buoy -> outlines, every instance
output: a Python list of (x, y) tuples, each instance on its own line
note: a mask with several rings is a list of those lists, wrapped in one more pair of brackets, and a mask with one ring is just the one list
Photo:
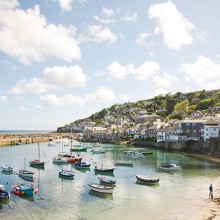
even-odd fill
[(24, 193), (26, 192), (22, 191), (22, 195), (26, 194)]

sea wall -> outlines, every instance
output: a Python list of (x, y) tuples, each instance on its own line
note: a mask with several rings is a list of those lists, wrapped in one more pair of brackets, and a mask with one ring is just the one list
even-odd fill
[(33, 133), (31, 134), (0, 134), (0, 146), (16, 145), (25, 144), (30, 144), (34, 143), (51, 141), (56, 138), (60, 138), (63, 136), (67, 137), (70, 135), (68, 134), (54, 133)]
[(212, 139), (205, 141), (195, 141), (191, 140), (186, 142), (164, 142), (156, 143), (149, 141), (141, 141), (139, 140), (134, 142), (133, 145), (133, 146), (152, 147), (158, 148), (166, 150), (172, 150), (183, 151), (193, 153), (206, 154), (220, 156), (220, 138), (212, 138)]

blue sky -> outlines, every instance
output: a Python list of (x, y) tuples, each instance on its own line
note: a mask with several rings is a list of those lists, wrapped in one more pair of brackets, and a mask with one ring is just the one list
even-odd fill
[(0, 130), (7, 129), (45, 129), (54, 130), (58, 127), (88, 116), (114, 104), (146, 99), (161, 94), (202, 90), (219, 89), (220, 81), (220, 54), (219, 50), (220, 28), (220, 0), (183, 0), (164, 1), (103, 0), (34, 0), (30, 1), (22, 0), (0, 0), (0, 90)]

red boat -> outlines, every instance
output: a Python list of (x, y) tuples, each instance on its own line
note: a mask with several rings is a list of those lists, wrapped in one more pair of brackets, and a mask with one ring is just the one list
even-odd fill
[(70, 163), (81, 162), (83, 158), (84, 157), (80, 157), (73, 156), (66, 158), (68, 163)]

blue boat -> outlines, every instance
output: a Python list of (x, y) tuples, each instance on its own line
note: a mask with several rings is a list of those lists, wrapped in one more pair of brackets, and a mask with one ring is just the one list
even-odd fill
[(34, 187), (34, 185), (32, 184), (22, 183), (18, 183), (12, 186), (13, 192), (16, 195), (29, 196), (33, 196), (34, 193), (37, 193), (38, 189)]

